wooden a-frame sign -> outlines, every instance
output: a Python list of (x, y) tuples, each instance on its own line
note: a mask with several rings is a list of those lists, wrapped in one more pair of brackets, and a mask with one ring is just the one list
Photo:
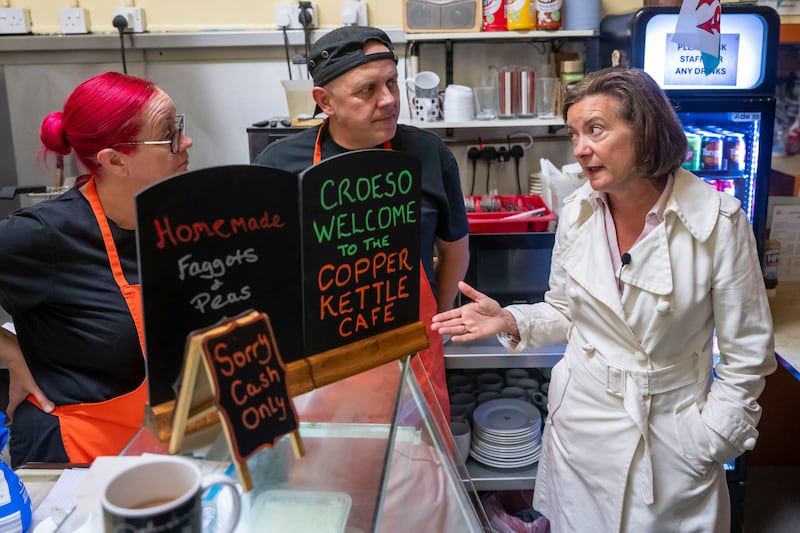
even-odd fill
[(286, 369), (281, 359), (269, 319), (266, 314), (251, 311), (189, 335), (179, 396), (174, 411), (169, 452), (176, 455), (180, 451), (189, 421), (215, 423), (208, 415), (220, 413), (224, 432), (239, 479), (245, 492), (252, 490), (252, 481), (246, 460), (261, 448), (273, 446), (283, 435), (290, 434), (295, 456), (299, 458), (306, 454), (298, 429), (298, 421), (286, 382)]

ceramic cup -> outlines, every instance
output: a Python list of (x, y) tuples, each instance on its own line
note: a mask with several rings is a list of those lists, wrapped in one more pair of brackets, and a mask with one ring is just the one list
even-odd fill
[(477, 382), (479, 392), (490, 391), (500, 391), (504, 386), (504, 379), (500, 374), (488, 372), (478, 375)]
[(433, 97), (414, 97), (413, 101), (415, 116), (416, 120), (423, 122), (431, 122), (440, 120), (442, 118), (440, 100), (438, 96)]
[(103, 491), (101, 499), (105, 532), (148, 531), (202, 531), (201, 498), (204, 492), (213, 486), (228, 488), (232, 498), (232, 508), (213, 531), (228, 533), (232, 532), (238, 521), (241, 509), (241, 502), (235, 480), (220, 474), (203, 475), (197, 464), (188, 459), (171, 456), (163, 457), (134, 464), (124, 469), (111, 479)]
[(531, 403), (541, 410), (543, 412), (547, 413), (547, 395), (540, 392), (530, 392)]
[(466, 415), (467, 419), (470, 419), (475, 408), (477, 404), (477, 402), (474, 394), (470, 393), (462, 392), (464, 393), (455, 393), (450, 396), (450, 400), (451, 408), (455, 405), (462, 405), (466, 407), (467, 411)]
[(529, 394), (540, 390), (540, 386), (539, 382), (535, 380), (530, 378), (522, 379), (516, 381), (514, 385), (523, 389), (527, 391)]
[(454, 374), (448, 376), (446, 381), (448, 390), (451, 395), (459, 392), (471, 392), (473, 389), (472, 379), (468, 376), (463, 374)]
[(470, 406), (461, 404), (457, 404), (453, 405), (451, 403), (450, 410), (450, 421), (464, 421), (468, 420), (468, 416), (470, 413)]
[(429, 71), (422, 71), (415, 75), (413, 79), (406, 79), (406, 85), (413, 93), (416, 98), (424, 98), (428, 99), (433, 98), (438, 98), (440, 78), (435, 72)]
[(529, 379), (529, 374), (527, 370), (523, 368), (511, 368), (504, 371), (505, 382), (506, 386), (517, 386), (518, 381), (522, 379)]
[(500, 392), (501, 396), (505, 398), (510, 398), (523, 400), (527, 401), (529, 398), (529, 393), (524, 389), (520, 387), (512, 386), (503, 388)]
[(470, 451), (471, 435), (471, 429), (469, 423), (465, 421), (451, 421), (450, 427), (456, 447), (461, 457), (462, 461), (466, 462)]
[(477, 404), (481, 404), (491, 400), (497, 399), (502, 397), (499, 391), (488, 390), (490, 391), (479, 392), (477, 399)]

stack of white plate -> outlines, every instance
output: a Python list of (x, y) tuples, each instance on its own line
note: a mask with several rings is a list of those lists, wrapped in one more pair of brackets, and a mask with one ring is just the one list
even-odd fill
[(487, 466), (498, 468), (515, 468), (529, 466), (538, 460), (541, 452), (541, 416), (539, 410), (531, 404), (522, 400), (506, 398), (487, 401), (477, 406), (473, 414), (472, 440), (470, 454), (473, 459)]
[(543, 191), (542, 187), (541, 178), (539, 173), (530, 173), (528, 182), (529, 186), (528, 194), (542, 196)]

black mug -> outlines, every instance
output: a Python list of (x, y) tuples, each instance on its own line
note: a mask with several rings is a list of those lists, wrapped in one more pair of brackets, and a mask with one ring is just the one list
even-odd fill
[(233, 504), (233, 508), (226, 521), (217, 526), (216, 530), (226, 533), (232, 532), (240, 516), (241, 502), (235, 480), (220, 474), (203, 475), (199, 467), (192, 460), (169, 456), (150, 459), (144, 459), (118, 473), (103, 490), (102, 501), (104, 530), (108, 533), (167, 532), (194, 533), (202, 531), (202, 494), (216, 484), (230, 488)]

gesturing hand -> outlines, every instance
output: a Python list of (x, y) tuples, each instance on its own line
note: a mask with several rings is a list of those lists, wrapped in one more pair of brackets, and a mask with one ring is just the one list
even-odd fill
[(516, 331), (516, 323), (512, 315), (501, 307), (497, 301), (478, 291), (464, 282), (459, 282), (458, 286), (463, 295), (471, 299), (471, 302), (460, 307), (435, 315), (432, 320), (432, 329), (444, 335), (452, 335), (451, 341), (459, 342), (468, 341), (503, 332), (512, 333)]

